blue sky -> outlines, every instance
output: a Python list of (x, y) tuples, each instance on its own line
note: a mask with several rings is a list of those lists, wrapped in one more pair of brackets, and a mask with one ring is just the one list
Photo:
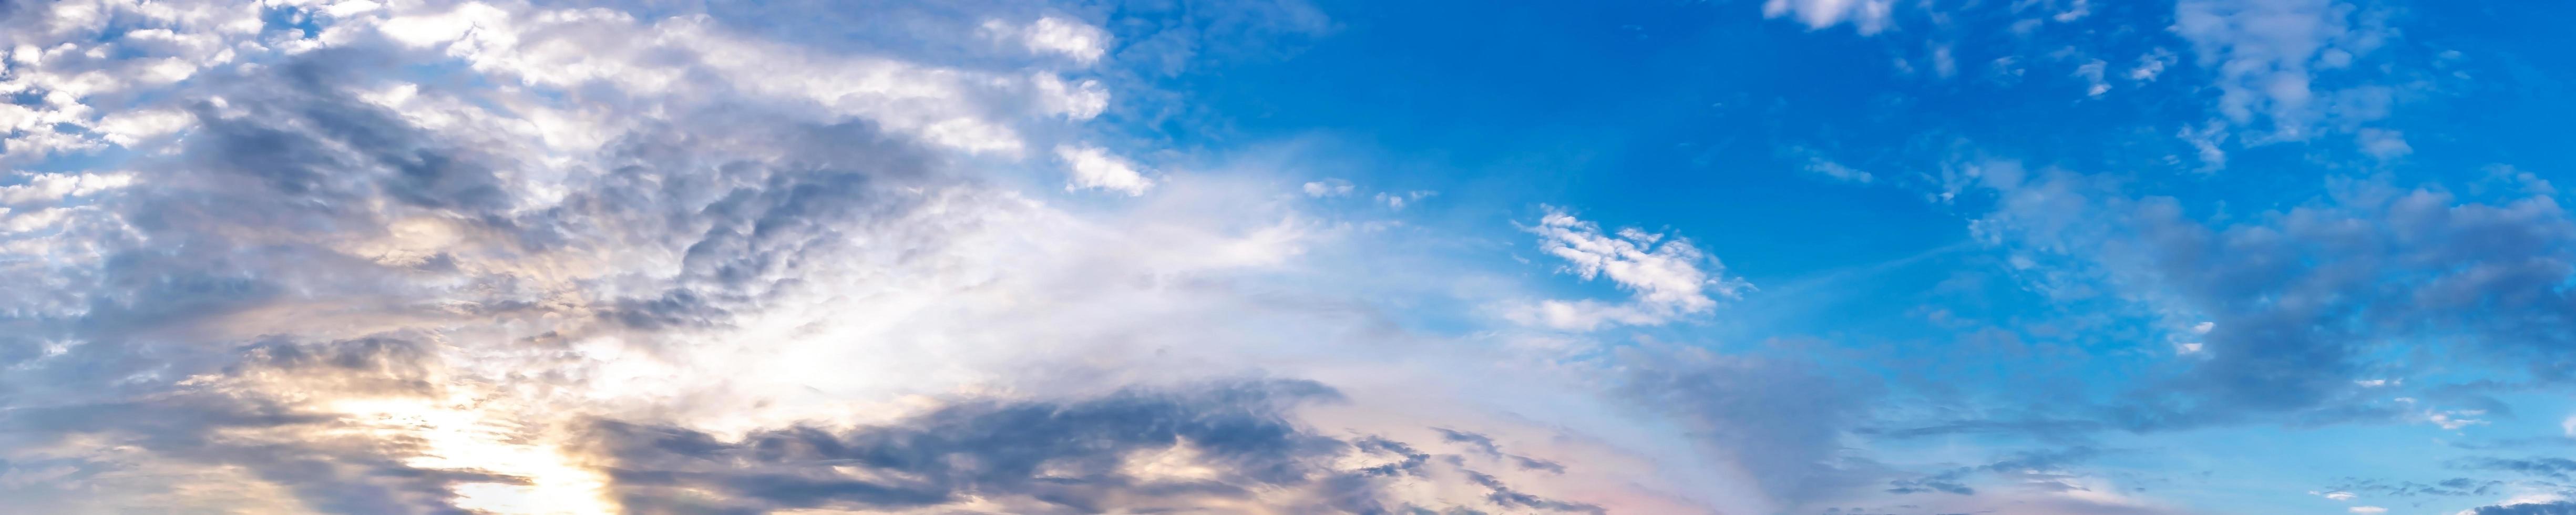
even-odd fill
[(1785, 0), (1514, 3), (1309, 1), (184, 1), (72, 0), (0, 6), (0, 386), (0, 494), (43, 512), (478, 513), (910, 513), (2575, 514), (2576, 222), (2561, 205), (2573, 161), (2559, 143), (2576, 69), (2569, 5), (2335, 0)]

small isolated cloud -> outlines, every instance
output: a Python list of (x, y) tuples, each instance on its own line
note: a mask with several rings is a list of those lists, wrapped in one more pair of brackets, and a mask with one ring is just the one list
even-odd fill
[(2358, 132), (2356, 142), (2364, 153), (2380, 160), (2390, 160), (2412, 153), (2412, 148), (2405, 140), (2400, 131), (2366, 128)]
[(1436, 191), (1416, 190), (1402, 193), (1380, 193), (1375, 196), (1376, 201), (1385, 205), (1394, 210), (1401, 210), (1423, 199), (1436, 195)]
[(1352, 193), (1355, 185), (1346, 180), (1335, 178), (1328, 178), (1320, 181), (1308, 182), (1303, 184), (1302, 189), (1306, 195), (1317, 198), (1346, 196)]
[(1769, 0), (1763, 4), (1764, 16), (1771, 18), (1791, 17), (1813, 29), (1822, 29), (1849, 21), (1861, 35), (1874, 34), (1885, 29), (1891, 21), (1893, 0)]
[(1104, 149), (1092, 146), (1059, 145), (1055, 149), (1057, 156), (1069, 167), (1072, 174), (1066, 190), (1098, 189), (1125, 193), (1131, 196), (1140, 195), (1155, 184), (1140, 172), (1135, 164)]
[(2356, 498), (2358, 496), (2351, 492), (2337, 490), (2319, 493), (2313, 492), (2312, 493), (2328, 499), (2339, 501), (2348, 501)]
[(2087, 96), (2098, 97), (2110, 91), (2112, 87), (2106, 77), (2108, 63), (2099, 59), (2092, 59), (2076, 68), (2072, 76), (2085, 80), (2088, 86), (2086, 92)]
[(1839, 182), (1862, 184), (1870, 184), (1875, 178), (1871, 173), (1846, 165), (1826, 157), (1824, 152), (1802, 146), (1790, 146), (1782, 149), (1779, 154), (1782, 159), (1795, 162), (1802, 171)]
[(1597, 224), (1579, 219), (1562, 210), (1550, 207), (1537, 225), (1526, 230), (1541, 236), (1541, 250), (1569, 262), (1562, 270), (1587, 280), (1605, 277), (1632, 294), (1627, 303), (1608, 303), (1591, 300), (1549, 300), (1517, 310), (1511, 316), (1521, 322), (1562, 330), (1585, 331), (1608, 325), (1657, 325), (1679, 316), (1707, 313), (1716, 306), (1718, 298), (1734, 299), (1753, 287), (1747, 281), (1723, 276), (1723, 266), (1684, 238), (1628, 228), (1605, 234)]
[(1810, 172), (1840, 181), (1864, 184), (1871, 183), (1874, 178), (1870, 173), (1818, 157), (1810, 159), (1804, 169)]
[(2368, 515), (2372, 515), (2385, 513), (2389, 510), (2385, 508), (2374, 506), (2355, 506), (2348, 509), (2349, 513)]

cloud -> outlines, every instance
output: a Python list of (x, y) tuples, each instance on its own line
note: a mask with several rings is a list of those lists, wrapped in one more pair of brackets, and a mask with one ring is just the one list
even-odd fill
[(1317, 198), (1347, 196), (1353, 192), (1354, 187), (1349, 181), (1332, 178), (1328, 178), (1320, 181), (1307, 182), (1302, 185), (1302, 190), (1306, 195)]
[(1068, 191), (1079, 189), (1097, 189), (1121, 192), (1131, 196), (1140, 195), (1153, 185), (1153, 181), (1145, 177), (1134, 164), (1099, 147), (1081, 146), (1058, 146), (1055, 150), (1056, 154), (1071, 170), (1072, 176), (1067, 186)]
[[(2338, 0), (2188, 0), (2176, 3), (2172, 32), (2190, 42), (2198, 63), (2214, 77), (2213, 86), (2220, 91), (2211, 125), (2224, 124), (2242, 131), (2239, 135), (2247, 146), (2276, 141), (2306, 141), (2322, 131), (2347, 130), (2386, 117), (2388, 87), (2329, 80), (2328, 72), (2355, 69), (2354, 62), (2396, 36), (2381, 23), (2384, 16)], [(2384, 159), (2405, 153), (2403, 139), (2393, 131), (2363, 133), (2360, 145), (2366, 153)], [(2203, 148), (2203, 163), (2214, 168), (2224, 163), (2212, 157), (2211, 137), (2186, 134), (2184, 138)]]
[(2478, 507), (2461, 512), (2466, 515), (2563, 515), (2576, 514), (2576, 502), (2562, 501), (2541, 501), (2537, 502), (2511, 502), (2504, 504)]
[(1850, 459), (1840, 441), (1846, 430), (1862, 420), (1865, 402), (1877, 393), (1865, 383), (1838, 380), (1811, 363), (1719, 355), (1702, 350), (1646, 347), (1617, 349), (1618, 362), (1627, 373), (1619, 388), (1631, 401), (1671, 416), (1714, 459), (1739, 464), (1754, 478), (1768, 503), (1744, 507), (1755, 512), (1772, 512), (1832, 499), (1873, 480), (1878, 471), (1867, 463)]
[(2385, 508), (2374, 506), (2356, 506), (2348, 508), (2349, 513), (2362, 514), (2378, 514), (2385, 513), (2389, 510)]
[[(1463, 470), (1473, 486), (1492, 490), (1485, 504), (1462, 506), (1410, 506), (1388, 496), (1398, 483), (1427, 479), (1431, 460), (1406, 445), (1372, 437), (1347, 440), (1318, 434), (1284, 418), (1294, 404), (1335, 401), (1335, 392), (1312, 382), (1275, 381), (1216, 385), (1172, 391), (1127, 390), (1097, 398), (1059, 402), (962, 400), (886, 424), (840, 430), (806, 427), (757, 431), (733, 442), (688, 429), (602, 421), (589, 430), (586, 452), (605, 462), (613, 491), (623, 505), (692, 512), (761, 512), (805, 508), (924, 512), (970, 509), (1033, 513), (1068, 513), (1233, 507), (1355, 512), (1448, 508), (1534, 508), (1543, 511), (1592, 512), (1598, 508), (1522, 494), (1489, 475)], [(1340, 467), (1349, 457), (1387, 456), (1404, 460), (1381, 467)]]
[(2512, 193), (2490, 202), (2464, 201), (2447, 192), (2358, 182), (2336, 184), (2335, 196), (2295, 207), (2216, 223), (2191, 219), (2173, 198), (2124, 196), (2100, 179), (2057, 170), (2029, 172), (2006, 162), (1981, 166), (1976, 173), (1998, 196), (1995, 210), (1972, 225), (1977, 235), (2034, 263), (2031, 286), (2068, 299), (2098, 294), (2097, 285), (2147, 304), (2151, 312), (2215, 321), (2200, 339), (2209, 358), (2177, 364), (2189, 368), (2150, 396), (2197, 399), (2188, 410), (2163, 401), (2143, 403), (2122, 417), (2135, 426), (2185, 425), (2258, 413), (2334, 418), (2394, 416), (2395, 406), (2346, 408), (2365, 370), (2380, 366), (2364, 360), (2363, 350), (2375, 335), (2441, 334), (2465, 338), (2477, 359), (2526, 363), (2538, 377), (2561, 377), (2568, 357), (2545, 349), (2558, 344), (2571, 320), (2561, 315), (2576, 299), (2548, 285), (2570, 276), (2576, 225), (2549, 196)]
[(1723, 266), (1687, 240), (1627, 227), (1614, 234), (1604, 233), (1599, 226), (1551, 206), (1536, 226), (1523, 228), (1541, 237), (1540, 249), (1569, 263), (1561, 270), (1585, 279), (1606, 278), (1632, 295), (1630, 303), (1608, 304), (1590, 300), (1568, 301), (1548, 300), (1515, 309), (1511, 317), (1524, 323), (1571, 331), (1587, 331), (1606, 325), (1656, 325), (1684, 315), (1703, 314), (1715, 309), (1719, 298), (1735, 299), (1752, 286), (1740, 279), (1723, 276)]
[(1804, 171), (1838, 181), (1862, 184), (1867, 184), (1872, 182), (1874, 178), (1870, 173), (1825, 159), (1820, 156), (1810, 156), (1805, 165)]
[(2376, 497), (2392, 497), (2399, 498), (2423, 496), (2457, 497), (2495, 495), (2506, 483), (2498, 480), (2475, 480), (2463, 477), (2456, 477), (2432, 483), (2420, 483), (2409, 481), (2387, 481), (2372, 479), (2347, 478), (2333, 486), (2331, 490), (2317, 495), (2339, 501), (2349, 501), (2365, 494)]
[(1385, 192), (1374, 195), (1374, 199), (1392, 210), (1401, 210), (1428, 197), (1434, 196), (1438, 192), (1419, 190), (1399, 193), (1393, 192)]
[(2564, 481), (2571, 480), (2571, 476), (2576, 476), (2576, 460), (2552, 457), (2536, 457), (2525, 459), (2483, 458), (2466, 459), (2454, 464), (2458, 468), (2514, 472), (2532, 476)]
[[(1685, 482), (1708, 468), (1679, 436), (1631, 429), (1661, 414), (1601, 407), (1603, 368), (1559, 364), (1474, 336), (1414, 331), (1380, 301), (1398, 297), (1458, 304), (1456, 284), (1488, 284), (1476, 269), (1422, 251), (1448, 236), (1370, 234), (1277, 194), (1278, 181), (1307, 170), (1261, 170), (1234, 176), (1157, 175), (1079, 135), (1110, 109), (1108, 80), (1064, 76), (1081, 45), (996, 45), (970, 29), (991, 20), (1044, 20), (1049, 14), (972, 8), (886, 12), (880, 21), (941, 35), (909, 46), (785, 39), (786, 29), (849, 19), (837, 10), (783, 2), (695, 12), (604, 3), (578, 9), (495, 1), (270, 6), (176, 2), (152, 6), (74, 3), (10, 15), (0, 36), (49, 56), (4, 78), (44, 103), (0, 113), (13, 128), (0, 202), (0, 283), (0, 313), (0, 492), (31, 511), (79, 513), (161, 508), (264, 512), (493, 513), (761, 511), (796, 506), (1032, 512), (1287, 505), (1321, 509), (1696, 512), (1723, 501), (1690, 494), (1748, 486)], [(1675, 299), (1655, 261), (1698, 251), (1674, 239), (1597, 259), (1591, 272), (1658, 299)], [(1137, 197), (1108, 207), (1057, 208), (1060, 191), (1014, 191), (985, 170), (1033, 163), (1065, 168), (1074, 187)], [(1235, 30), (1225, 10), (1198, 10), (1104, 49), (1088, 66), (1123, 67), (1140, 48), (1171, 49), (1196, 28)], [(88, 52), (201, 62), (175, 82), (166, 68), (85, 59)], [(1354, 285), (1346, 278), (1394, 264), (1443, 270)]]
[(1812, 29), (1821, 29), (1848, 22), (1852, 24), (1857, 32), (1864, 35), (1874, 34), (1886, 29), (1890, 25), (1894, 0), (1766, 0), (1762, 7), (1765, 16), (1771, 18), (1790, 17)]
[(1024, 25), (1016, 25), (1000, 20), (987, 20), (980, 28), (992, 37), (1021, 44), (1030, 52), (1059, 54), (1086, 65), (1094, 63), (1105, 55), (1112, 37), (1107, 31), (1083, 22), (1054, 16), (1040, 17)]

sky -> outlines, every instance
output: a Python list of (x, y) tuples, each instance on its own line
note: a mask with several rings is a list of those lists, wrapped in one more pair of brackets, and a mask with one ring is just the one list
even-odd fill
[(952, 513), (2335, 514), (2576, 515), (2576, 218), (2559, 204), (2576, 158), (2564, 149), (2576, 75), (2576, 3), (2373, 0), (1608, 0), (1577, 2), (1266, 0), (474, 0), (0, 0), (0, 497), (27, 513)]

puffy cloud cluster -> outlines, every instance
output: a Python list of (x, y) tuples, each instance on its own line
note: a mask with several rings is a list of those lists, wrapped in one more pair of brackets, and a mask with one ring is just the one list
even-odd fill
[(2176, 3), (2174, 32), (2191, 43), (2201, 66), (2211, 69), (2221, 94), (2217, 108), (2229, 123), (2269, 128), (2275, 137), (2291, 140), (2306, 139), (2311, 128), (2336, 112), (2337, 100), (2316, 90), (2320, 72), (2351, 67), (2357, 58), (2384, 44), (2389, 35), (2354, 4), (2329, 0), (2193, 0)]

